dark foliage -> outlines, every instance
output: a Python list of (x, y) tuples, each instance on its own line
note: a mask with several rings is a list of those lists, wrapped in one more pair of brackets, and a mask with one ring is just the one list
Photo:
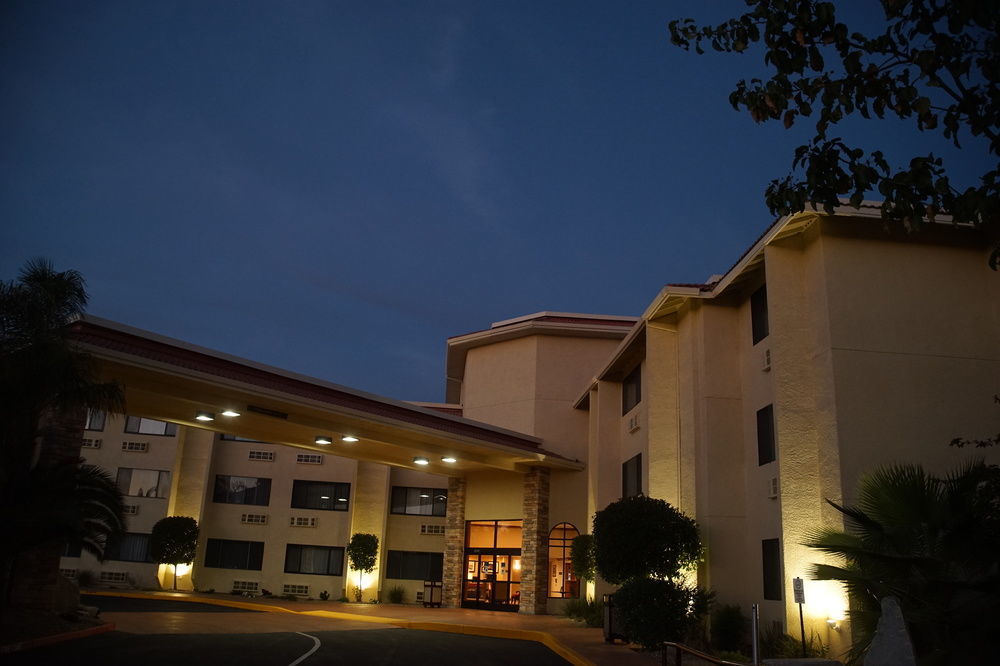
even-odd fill
[(178, 564), (193, 562), (196, 553), (199, 530), (197, 522), (194, 518), (185, 516), (169, 516), (158, 521), (153, 527), (150, 539), (150, 552), (154, 562), (174, 565), (173, 586), (176, 590), (176, 568)]

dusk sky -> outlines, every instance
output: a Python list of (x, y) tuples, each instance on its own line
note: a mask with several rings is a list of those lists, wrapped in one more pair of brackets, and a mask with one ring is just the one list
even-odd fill
[[(94, 315), (354, 388), (407, 400), (443, 401), (445, 338), (487, 328), (492, 322), (544, 310), (639, 316), (663, 285), (722, 274), (772, 221), (762, 199), (769, 180), (786, 174), (794, 147), (811, 136), (808, 124), (788, 131), (732, 110), (726, 99), (737, 80), (763, 73), (761, 53), (698, 56), (670, 45), (667, 22), (686, 16), (713, 23), (743, 11), (743, 2), (418, 1), (63, 2), (7, 0), (0, 12), (0, 279), (13, 279), (29, 258), (48, 257), (58, 270), (77, 269), (86, 277)], [(969, 184), (986, 162), (986, 148), (972, 143), (956, 152), (942, 139), (898, 122), (848, 122), (838, 132), (852, 142), (884, 149), (892, 162), (933, 151), (956, 169), (952, 180)], [(877, 2), (843, 4), (868, 7), (877, 18)]]

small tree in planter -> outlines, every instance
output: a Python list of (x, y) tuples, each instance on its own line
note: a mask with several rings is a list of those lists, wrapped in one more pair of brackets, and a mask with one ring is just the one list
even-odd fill
[(573, 539), (571, 545), (571, 559), (574, 577), (584, 581), (594, 581), (596, 577), (596, 567), (594, 551), (594, 539), (592, 534), (581, 534)]
[(346, 549), (348, 560), (351, 567), (359, 572), (359, 582), (355, 590), (355, 602), (362, 602), (363, 578), (364, 574), (372, 572), (376, 566), (379, 540), (375, 535), (363, 533), (354, 533)]
[(172, 516), (163, 518), (154, 525), (150, 539), (150, 550), (152, 559), (157, 563), (164, 564), (169, 564), (173, 566), (173, 589), (177, 590), (177, 566), (182, 563), (192, 563), (195, 557), (199, 532), (198, 524), (194, 518), (183, 516)]
[(615, 596), (625, 636), (648, 649), (654, 649), (664, 642), (682, 640), (698, 623), (707, 610), (710, 595), (683, 581), (683, 573), (695, 566), (701, 554), (701, 543), (695, 521), (664, 501), (639, 495), (620, 499), (595, 514), (593, 526), (594, 556), (597, 572), (605, 581), (622, 586)]

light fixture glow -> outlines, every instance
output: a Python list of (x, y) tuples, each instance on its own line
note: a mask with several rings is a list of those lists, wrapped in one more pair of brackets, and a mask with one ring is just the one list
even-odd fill
[(337, 502), (346, 502), (349, 501), (345, 498), (338, 498)]
[(315, 443), (322, 445), (328, 445), (332, 443), (332, 438), (325, 436), (315, 436)]
[(342, 437), (342, 441), (345, 442), (351, 443), (359, 441), (360, 440), (356, 437), (351, 435), (346, 435)]
[(454, 463), (458, 460), (455, 457), (451, 456), (443, 456), (442, 458), (441, 456), (441, 461), (445, 463)]
[(321, 496), (320, 499), (324, 500), (328, 500), (331, 498), (328, 496)]
[(214, 420), (214, 414), (207, 412), (203, 411), (199, 411), (196, 415), (196, 420), (208, 422)]
[(428, 498), (431, 496), (428, 494), (420, 494), (419, 497), (422, 498)]
[(232, 417), (237, 417), (241, 415), (240, 412), (236, 411), (232, 409), (226, 409), (221, 412), (221, 416)]
[(429, 464), (429, 460), (425, 457), (414, 457), (413, 462), (418, 465), (427, 465)]

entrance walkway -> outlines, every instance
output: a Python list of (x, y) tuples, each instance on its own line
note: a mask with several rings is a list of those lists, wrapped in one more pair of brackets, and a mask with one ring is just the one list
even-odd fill
[[(291, 616), (279, 623), (290, 626), (292, 617), (309, 618), (309, 624), (315, 627), (322, 618), (329, 623), (328, 630), (390, 627), (537, 641), (568, 661), (579, 666), (650, 666), (656, 663), (650, 656), (638, 654), (622, 645), (609, 645), (605, 643), (600, 629), (587, 628), (561, 616), (522, 615), (518, 613), (444, 608), (427, 608), (417, 605), (389, 604), (356, 604), (316, 601), (293, 601), (270, 598), (241, 599), (230, 595), (162, 592), (87, 591), (83, 594), (93, 595), (196, 602)], [(133, 613), (126, 619), (109, 608), (108, 619), (115, 621), (120, 630), (141, 633), (159, 633), (184, 629), (165, 627), (150, 614)]]

